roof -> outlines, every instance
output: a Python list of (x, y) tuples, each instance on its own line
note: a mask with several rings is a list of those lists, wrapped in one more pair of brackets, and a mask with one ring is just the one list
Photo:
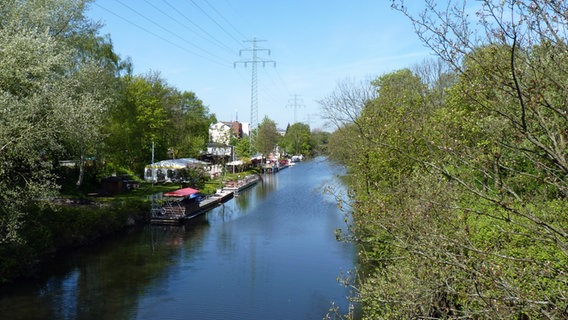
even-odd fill
[(238, 160), (234, 161), (231, 162), (225, 164), (228, 166), (236, 166), (245, 164), (242, 162), (244, 161)]
[(180, 197), (184, 197), (195, 194), (199, 193), (199, 190), (191, 188), (183, 188), (181, 189), (180, 189), (169, 192), (164, 193), (163, 196)]
[(201, 165), (199, 166), (209, 165), (209, 163), (192, 158), (181, 158), (179, 159), (173, 159), (165, 160), (153, 163), (146, 166), (146, 168), (155, 168), (176, 169), (181, 169), (190, 166)]

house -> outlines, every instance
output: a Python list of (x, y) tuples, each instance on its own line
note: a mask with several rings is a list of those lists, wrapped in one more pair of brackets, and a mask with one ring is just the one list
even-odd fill
[(232, 157), (233, 149), (233, 147), (229, 145), (222, 144), (222, 143), (211, 142), (207, 144), (207, 155), (211, 156), (212, 157)]
[(232, 130), (233, 137), (239, 139), (243, 137), (243, 124), (237, 121), (233, 121), (231, 122), (222, 122), (226, 125), (229, 126)]
[(233, 148), (230, 144), (232, 137), (239, 139), (243, 137), (243, 126), (240, 122), (234, 121), (229, 122), (219, 122), (209, 125), (209, 142), (207, 145), (207, 149), (206, 153), (209, 158), (223, 158), (228, 157), (229, 159), (233, 158)]
[(233, 134), (233, 128), (224, 122), (218, 122), (210, 125), (209, 128), (209, 141), (212, 143), (227, 145), (229, 145)]
[(243, 125), (239, 122), (233, 121), (231, 122), (220, 122), (214, 123), (209, 126), (209, 141), (213, 143), (218, 143), (228, 145), (233, 137), (239, 139), (243, 137)]

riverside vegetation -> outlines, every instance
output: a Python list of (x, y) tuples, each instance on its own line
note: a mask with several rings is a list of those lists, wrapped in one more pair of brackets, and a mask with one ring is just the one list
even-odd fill
[[(41, 258), (59, 248), (79, 245), (120, 229), (124, 226), (143, 219), (150, 208), (143, 195), (99, 201), (94, 205), (61, 205), (52, 200), (63, 198), (85, 199), (89, 193), (96, 192), (101, 179), (113, 175), (142, 176), (145, 165), (150, 164), (153, 144), (156, 159), (195, 157), (207, 146), (209, 125), (218, 121), (195, 93), (172, 88), (158, 73), (135, 75), (131, 60), (122, 58), (114, 52), (110, 36), (99, 35), (101, 26), (85, 17), (84, 13), (92, 0), (1, 0), (0, 5), (0, 283), (32, 272)], [(250, 146), (248, 138), (231, 140), (238, 158), (250, 161), (250, 152), (272, 150), (276, 144), (293, 154), (317, 152), (329, 134), (310, 130), (309, 125), (291, 124), (283, 138), (277, 134), (275, 121), (265, 118), (258, 128), (263, 137)], [(65, 163), (74, 163), (77, 169), (69, 170)]]
[(403, 1), (391, 1), (392, 6), (414, 23), (418, 35), (441, 60), (427, 61), (412, 68), (387, 73), (367, 83), (343, 83), (320, 103), (337, 129), (330, 138), (329, 149), (332, 157), (347, 165), (354, 215), (348, 236), (359, 244), (360, 265), (357, 280), (353, 282), (364, 319), (568, 319), (568, 94), (568, 48), (567, 44), (568, 4), (564, 1), (477, 1), (476, 15), (461, 1), (454, 1), (440, 9), (434, 1), (425, 1), (425, 11), (409, 12)]
[[(346, 82), (320, 101), (322, 113), (337, 128), (329, 138), (328, 153), (348, 167), (353, 219), (345, 236), (359, 245), (360, 266), (354, 285), (363, 318), (567, 319), (568, 315), (568, 183), (568, 47), (566, 42), (568, 2), (562, 1), (478, 1), (474, 11), (462, 1), (451, 1), (441, 10), (433, 0), (425, 0), (424, 12), (409, 12), (403, 1), (392, 0), (392, 7), (408, 17), (426, 46), (441, 59), (394, 71), (360, 84)], [(127, 209), (139, 207), (125, 200), (105, 212), (85, 210), (84, 215), (73, 213), (70, 207), (57, 212), (49, 200), (71, 190), (63, 182), (59, 160), (75, 159), (79, 168), (71, 187), (85, 193), (89, 184), (113, 173), (140, 173), (150, 157), (151, 140), (155, 142), (156, 158), (195, 156), (207, 141), (207, 126), (216, 120), (194, 93), (175, 90), (156, 74), (133, 75), (131, 63), (114, 54), (110, 38), (98, 35), (99, 26), (85, 19), (83, 12), (88, 1), (55, 0), (41, 1), (4, 0), (0, 2), (0, 224), (0, 280), (6, 280), (35, 262), (55, 246), (98, 236), (99, 231), (82, 228), (99, 226), (106, 231), (121, 227), (130, 219)], [(328, 136), (322, 134), (307, 136), (304, 126), (290, 126), (295, 135), (287, 137), (287, 150), (311, 150)], [(233, 142), (236, 151), (246, 158), (248, 138)], [(275, 139), (273, 122), (265, 118), (263, 137)], [(268, 150), (276, 141), (261, 140), (257, 150)]]

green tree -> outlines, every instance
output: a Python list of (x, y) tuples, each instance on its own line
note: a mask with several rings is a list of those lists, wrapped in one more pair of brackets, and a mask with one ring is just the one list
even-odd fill
[[(362, 155), (349, 160), (356, 197), (353, 230), (361, 249), (360, 255), (364, 264), (359, 290), (364, 319), (387, 318), (487, 318), (511, 319), (566, 318), (567, 247), (566, 190), (567, 126), (566, 107), (566, 39), (561, 36), (566, 30), (565, 2), (551, 1), (481, 1), (476, 21), (471, 18), (466, 2), (456, 1), (440, 10), (434, 1), (426, 1), (426, 10), (416, 16), (409, 13), (403, 1), (391, 1), (395, 7), (410, 17), (423, 41), (455, 71), (455, 76), (439, 77), (437, 88), (424, 84), (411, 91), (407, 85), (416, 81), (400, 72), (378, 79), (379, 94), (353, 123), (363, 141), (356, 148)], [(444, 91), (437, 90), (457, 81), (452, 88)]]
[(319, 130), (321, 129), (314, 129), (311, 133), (311, 140), (310, 138), (311, 143), (309, 143), (313, 146), (312, 150), (312, 154), (317, 155), (324, 155), (328, 153), (328, 145), (331, 134), (330, 132)]
[(265, 117), (260, 124), (257, 131), (255, 142), (254, 140), (256, 150), (264, 155), (268, 155), (270, 153), (274, 151), (275, 147), (278, 143), (280, 136), (277, 130), (275, 122), (267, 117)]
[(127, 76), (123, 78), (123, 99), (115, 104), (110, 112), (110, 116), (106, 125), (107, 135), (106, 144), (107, 148), (106, 152), (109, 159), (115, 166), (129, 169), (135, 172), (142, 172), (144, 166), (150, 162), (152, 143), (154, 143), (156, 159), (166, 159), (169, 145), (167, 138), (169, 121), (167, 105), (172, 103), (172, 93), (174, 89), (169, 87), (157, 74), (150, 74), (145, 76)]
[(306, 124), (300, 123), (296, 123), (290, 126), (289, 126), (282, 141), (283, 146), (288, 154), (298, 155), (301, 154), (308, 155), (311, 153), (312, 147), (311, 134), (309, 126)]
[(235, 152), (237, 157), (240, 158), (251, 158), (251, 151), (250, 140), (247, 136), (237, 140), (234, 145), (235, 145)]
[[(93, 39), (97, 27), (83, 17), (85, 2), (60, 0), (38, 1), (22, 1), (9, 0), (0, 2), (0, 91), (0, 244), (14, 245), (21, 241), (20, 231), (32, 199), (39, 199), (55, 195), (57, 190), (51, 164), (65, 151), (66, 142), (82, 131), (87, 136), (94, 134), (98, 129), (92, 124), (104, 107), (96, 92), (91, 95), (84, 95), (93, 83), (84, 83), (83, 75), (93, 72), (94, 65), (79, 57), (86, 52), (76, 48), (77, 39)], [(69, 117), (85, 112), (88, 106), (94, 107), (93, 112), (83, 118), (77, 116), (74, 121), (69, 121)]]
[(215, 116), (209, 114), (209, 110), (197, 96), (192, 92), (181, 92), (174, 91), (173, 95), (174, 99), (174, 104), (169, 107), (169, 113), (168, 118), (171, 119), (172, 126), (168, 136), (168, 144), (175, 154), (175, 157), (197, 157), (201, 151), (205, 149), (209, 136), (208, 129), (210, 124), (216, 122)]
[(195, 157), (204, 149), (208, 139), (208, 129), (210, 124), (215, 122), (215, 118), (193, 92), (181, 92), (170, 86), (156, 72), (142, 76), (133, 76), (127, 75), (121, 78), (121, 96), (110, 110), (105, 126), (106, 137), (105, 144), (107, 157), (114, 167), (130, 170), (134, 172), (142, 172), (144, 166), (150, 162), (152, 143), (154, 144), (155, 159), (161, 159), (185, 157)]

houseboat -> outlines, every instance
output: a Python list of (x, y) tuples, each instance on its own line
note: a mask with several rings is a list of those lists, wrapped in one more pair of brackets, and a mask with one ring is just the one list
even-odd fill
[(240, 177), (237, 181), (230, 181), (226, 183), (223, 189), (223, 190), (227, 191), (231, 191), (237, 193), (250, 187), (258, 183), (260, 179), (259, 175), (254, 174), (252, 175), (248, 175), (241, 179)]
[(191, 188), (183, 188), (174, 191), (163, 193), (161, 199), (153, 198), (152, 209), (151, 223), (156, 224), (176, 224), (194, 218), (227, 201), (234, 196), (234, 191), (219, 189), (214, 195), (204, 196), (198, 192), (199, 190)]

